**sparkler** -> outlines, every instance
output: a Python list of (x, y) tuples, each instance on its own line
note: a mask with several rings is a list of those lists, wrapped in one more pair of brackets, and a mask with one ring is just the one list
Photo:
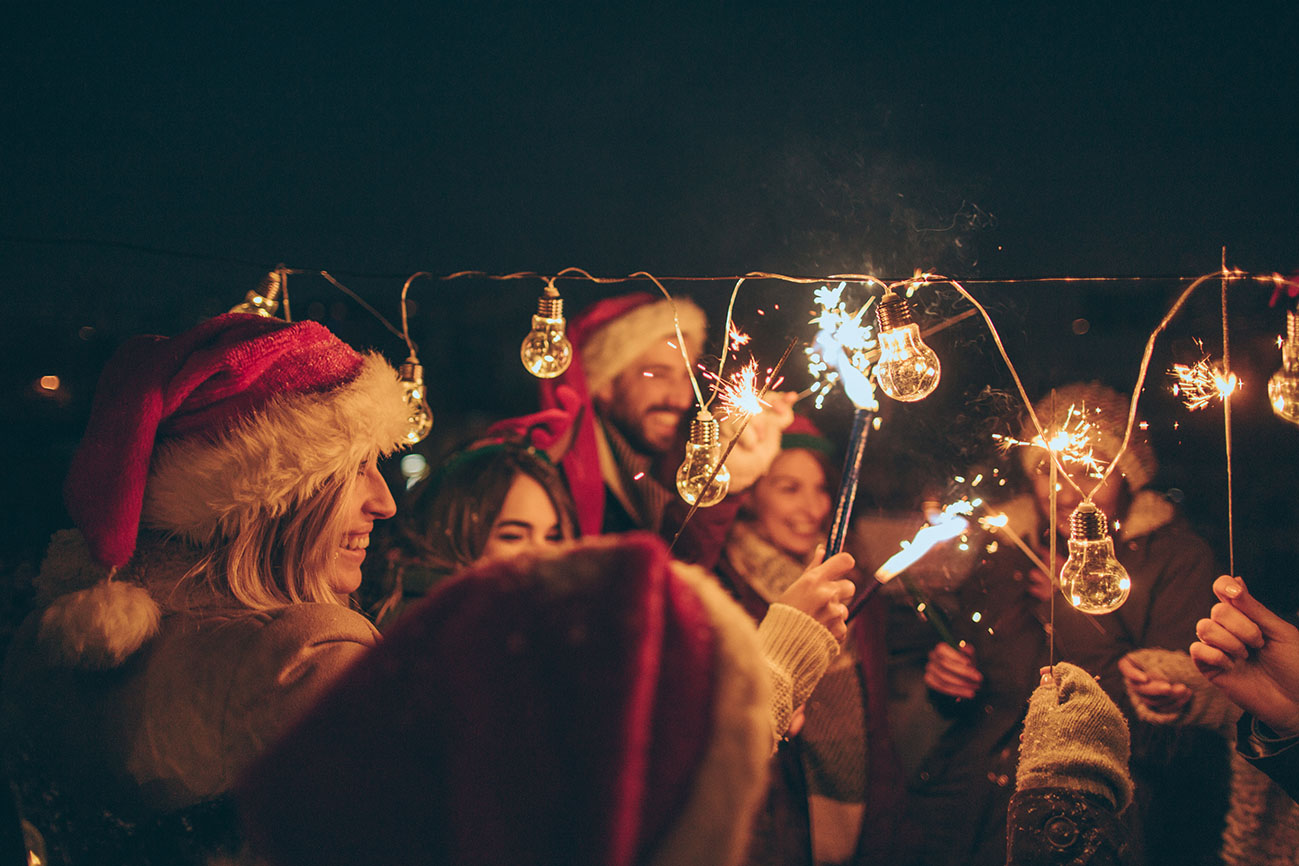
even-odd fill
[(780, 386), (784, 377), (759, 385), (758, 364), (757, 359), (751, 359), (739, 371), (724, 379), (719, 379), (710, 373), (704, 375), (716, 383), (714, 391), (718, 416), (724, 420), (740, 419), (759, 414), (764, 408), (771, 406), (762, 397), (760, 393)]
[(1010, 435), (992, 434), (992, 438), (999, 442), (1003, 451), (1018, 446), (1041, 448), (1058, 456), (1061, 461), (1082, 467), (1089, 477), (1102, 478), (1108, 463), (1095, 455), (1091, 442), (1095, 425), (1089, 420), (1087, 407), (1072, 404), (1066, 414), (1064, 423), (1057, 429), (1048, 433), (1050, 439), (1044, 439), (1042, 434), (1035, 435), (1031, 440), (1022, 440)]
[[(1194, 364), (1174, 364), (1167, 372), (1172, 379), (1171, 392), (1182, 399), (1187, 408), (1192, 411), (1206, 408), (1216, 401), (1226, 401), (1242, 385), (1234, 373), (1225, 373), (1221, 365), (1215, 362), (1207, 354)], [(1202, 344), (1197, 340), (1197, 344), (1202, 349)]]

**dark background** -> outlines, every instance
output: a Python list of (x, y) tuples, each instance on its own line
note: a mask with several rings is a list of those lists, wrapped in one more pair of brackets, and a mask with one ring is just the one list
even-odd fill
[[(0, 402), (9, 454), (9, 513), (0, 534), (4, 565), (30, 560), (64, 518), (57, 490), (103, 360), (129, 333), (175, 333), (238, 302), (273, 265), (329, 271), (395, 322), (401, 283), (413, 271), (553, 272), (574, 264), (597, 274), (730, 275), (756, 270), (815, 276), (848, 271), (904, 278), (920, 267), (963, 278), (988, 305), (1031, 394), (1082, 377), (1131, 391), (1145, 338), (1189, 278), (1227, 264), (1261, 274), (1299, 269), (1295, 14), (1284, 4), (1146, 4), (1135, 10), (1092, 4), (1052, 12), (1037, 4), (980, 5), (961, 11), (915, 3), (703, 3), (685, 4), (397, 3), (354, 6), (11, 5), (0, 34), (4, 118), (0, 131), (0, 290), (5, 304)], [(411, 325), (431, 386), (436, 428), (426, 447), (433, 454), (490, 419), (533, 408), (536, 388), (516, 359), (540, 282), (417, 281)], [(913, 508), (922, 491), (991, 458), (991, 434), (1018, 426), (1009, 379), (983, 327), (971, 319), (932, 341), (945, 361), (942, 387), (922, 405), (885, 404), (885, 424), (869, 443), (861, 508)], [(1265, 286), (1241, 282), (1231, 290), (1232, 360), (1246, 385), (1235, 405), (1236, 570), (1282, 593), (1289, 587), (1299, 517), (1292, 454), (1299, 432), (1273, 418), (1264, 397), (1285, 315)], [(1221, 410), (1189, 414), (1167, 391), (1167, 365), (1197, 358), (1192, 339), (1221, 354), (1218, 283), (1203, 287), (1159, 343), (1142, 406), (1165, 467), (1159, 477), (1227, 561), (1225, 454)], [(736, 314), (768, 364), (805, 325), (813, 287), (766, 281), (742, 287)], [(289, 278), (294, 315), (323, 319), (344, 338), (402, 360), (404, 347), (356, 303), (315, 275)], [(719, 324), (731, 281), (667, 284), (700, 300)], [(926, 320), (967, 308), (949, 288), (929, 287), (917, 295)], [(841, 442), (851, 413), (838, 395), (816, 417)], [(615, 288), (561, 282), (570, 312)], [(1166, 279), (1005, 282), (1029, 277), (1170, 277)], [(35, 387), (41, 375), (60, 376), (56, 393)], [(807, 384), (795, 363), (789, 384)]]

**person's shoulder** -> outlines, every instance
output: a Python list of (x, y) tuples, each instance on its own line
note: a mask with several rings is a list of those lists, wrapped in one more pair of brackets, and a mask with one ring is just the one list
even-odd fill
[(378, 631), (365, 616), (343, 605), (307, 602), (287, 605), (258, 612), (246, 618), (244, 628), (264, 641), (300, 641), (313, 643), (340, 640), (372, 644), (378, 640)]
[(306, 647), (337, 643), (350, 643), (371, 646), (378, 642), (378, 631), (365, 616), (344, 606), (326, 603), (298, 603), (262, 610), (241, 612), (234, 614), (215, 614), (164, 622), (164, 632), (177, 637), (189, 633), (203, 634), (203, 644), (221, 643), (237, 653), (239, 647), (268, 659), (294, 653)]

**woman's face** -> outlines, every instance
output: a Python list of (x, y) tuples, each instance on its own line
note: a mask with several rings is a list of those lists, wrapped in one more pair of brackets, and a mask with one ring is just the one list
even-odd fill
[(756, 530), (761, 537), (796, 559), (805, 560), (824, 539), (826, 524), (831, 508), (831, 498), (825, 473), (818, 459), (805, 449), (790, 449), (781, 452), (773, 462), (768, 472), (754, 486), (750, 506), (756, 518)]
[(344, 500), (342, 506), (345, 517), (342, 537), (332, 557), (328, 585), (335, 593), (346, 595), (355, 591), (362, 583), (361, 567), (365, 558), (375, 520), (391, 518), (396, 510), (394, 499), (374, 460), (368, 460), (360, 471), (356, 483)]
[(527, 474), (519, 473), (515, 478), (505, 497), (500, 510), (490, 530), (487, 541), (479, 560), (509, 557), (525, 552), (558, 545), (564, 540), (557, 512), (550, 497), (539, 482)]

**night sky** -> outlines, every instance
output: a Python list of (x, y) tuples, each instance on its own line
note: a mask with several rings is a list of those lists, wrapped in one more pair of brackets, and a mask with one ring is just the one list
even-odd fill
[[(1130, 391), (1145, 339), (1185, 280), (998, 283), (1009, 278), (1084, 276), (1196, 277), (1227, 263), (1259, 274), (1299, 270), (1299, 128), (1296, 15), (1284, 4), (1150, 4), (1142, 9), (1014, 4), (955, 12), (940, 4), (605, 4), (593, 11), (542, 3), (396, 3), (346, 9), (120, 4), (30, 4), (7, 11), (0, 41), (6, 119), (0, 127), (0, 286), (5, 302), (0, 399), (10, 451), (13, 515), (0, 534), (7, 560), (29, 555), (62, 520), (57, 489), (103, 360), (129, 333), (175, 333), (234, 304), (275, 264), (332, 273), (395, 322), (401, 283), (413, 271), (506, 273), (579, 266), (599, 275), (721, 276), (759, 270), (816, 276), (849, 271), (904, 278), (920, 267), (964, 279), (989, 305), (1032, 395), (1074, 378), (1096, 378)], [(533, 408), (534, 385), (516, 359), (539, 282), (416, 282), (412, 330), (432, 384), (435, 452), (489, 419)], [(918, 488), (986, 458), (990, 431), (1010, 429), (1009, 378), (973, 319), (933, 342), (944, 358), (945, 382), (925, 405), (886, 408), (884, 429), (868, 449), (870, 507), (911, 508)], [(1243, 283), (1232, 291), (1232, 353), (1244, 382), (1235, 431), (1238, 572), (1280, 574), (1296, 548), (1293, 454), (1299, 431), (1271, 418), (1264, 396), (1284, 318), (1263, 287)], [(1204, 287), (1161, 342), (1143, 403), (1165, 466), (1158, 486), (1180, 489), (1186, 509), (1226, 560), (1222, 412), (1187, 413), (1166, 391), (1163, 368), (1194, 353), (1193, 337), (1222, 353), (1217, 283)], [(812, 288), (758, 281), (742, 288), (736, 314), (768, 363), (805, 327)], [(290, 277), (294, 315), (325, 319), (343, 338), (404, 358), (402, 343), (322, 278)], [(719, 320), (732, 282), (667, 284), (698, 299)], [(918, 296), (925, 317), (966, 309), (950, 289), (928, 288)], [(615, 289), (562, 282), (570, 311)], [(836, 436), (846, 431), (848, 408), (832, 398), (817, 420)], [(61, 391), (42, 396), (32, 384), (42, 375), (59, 375)]]

